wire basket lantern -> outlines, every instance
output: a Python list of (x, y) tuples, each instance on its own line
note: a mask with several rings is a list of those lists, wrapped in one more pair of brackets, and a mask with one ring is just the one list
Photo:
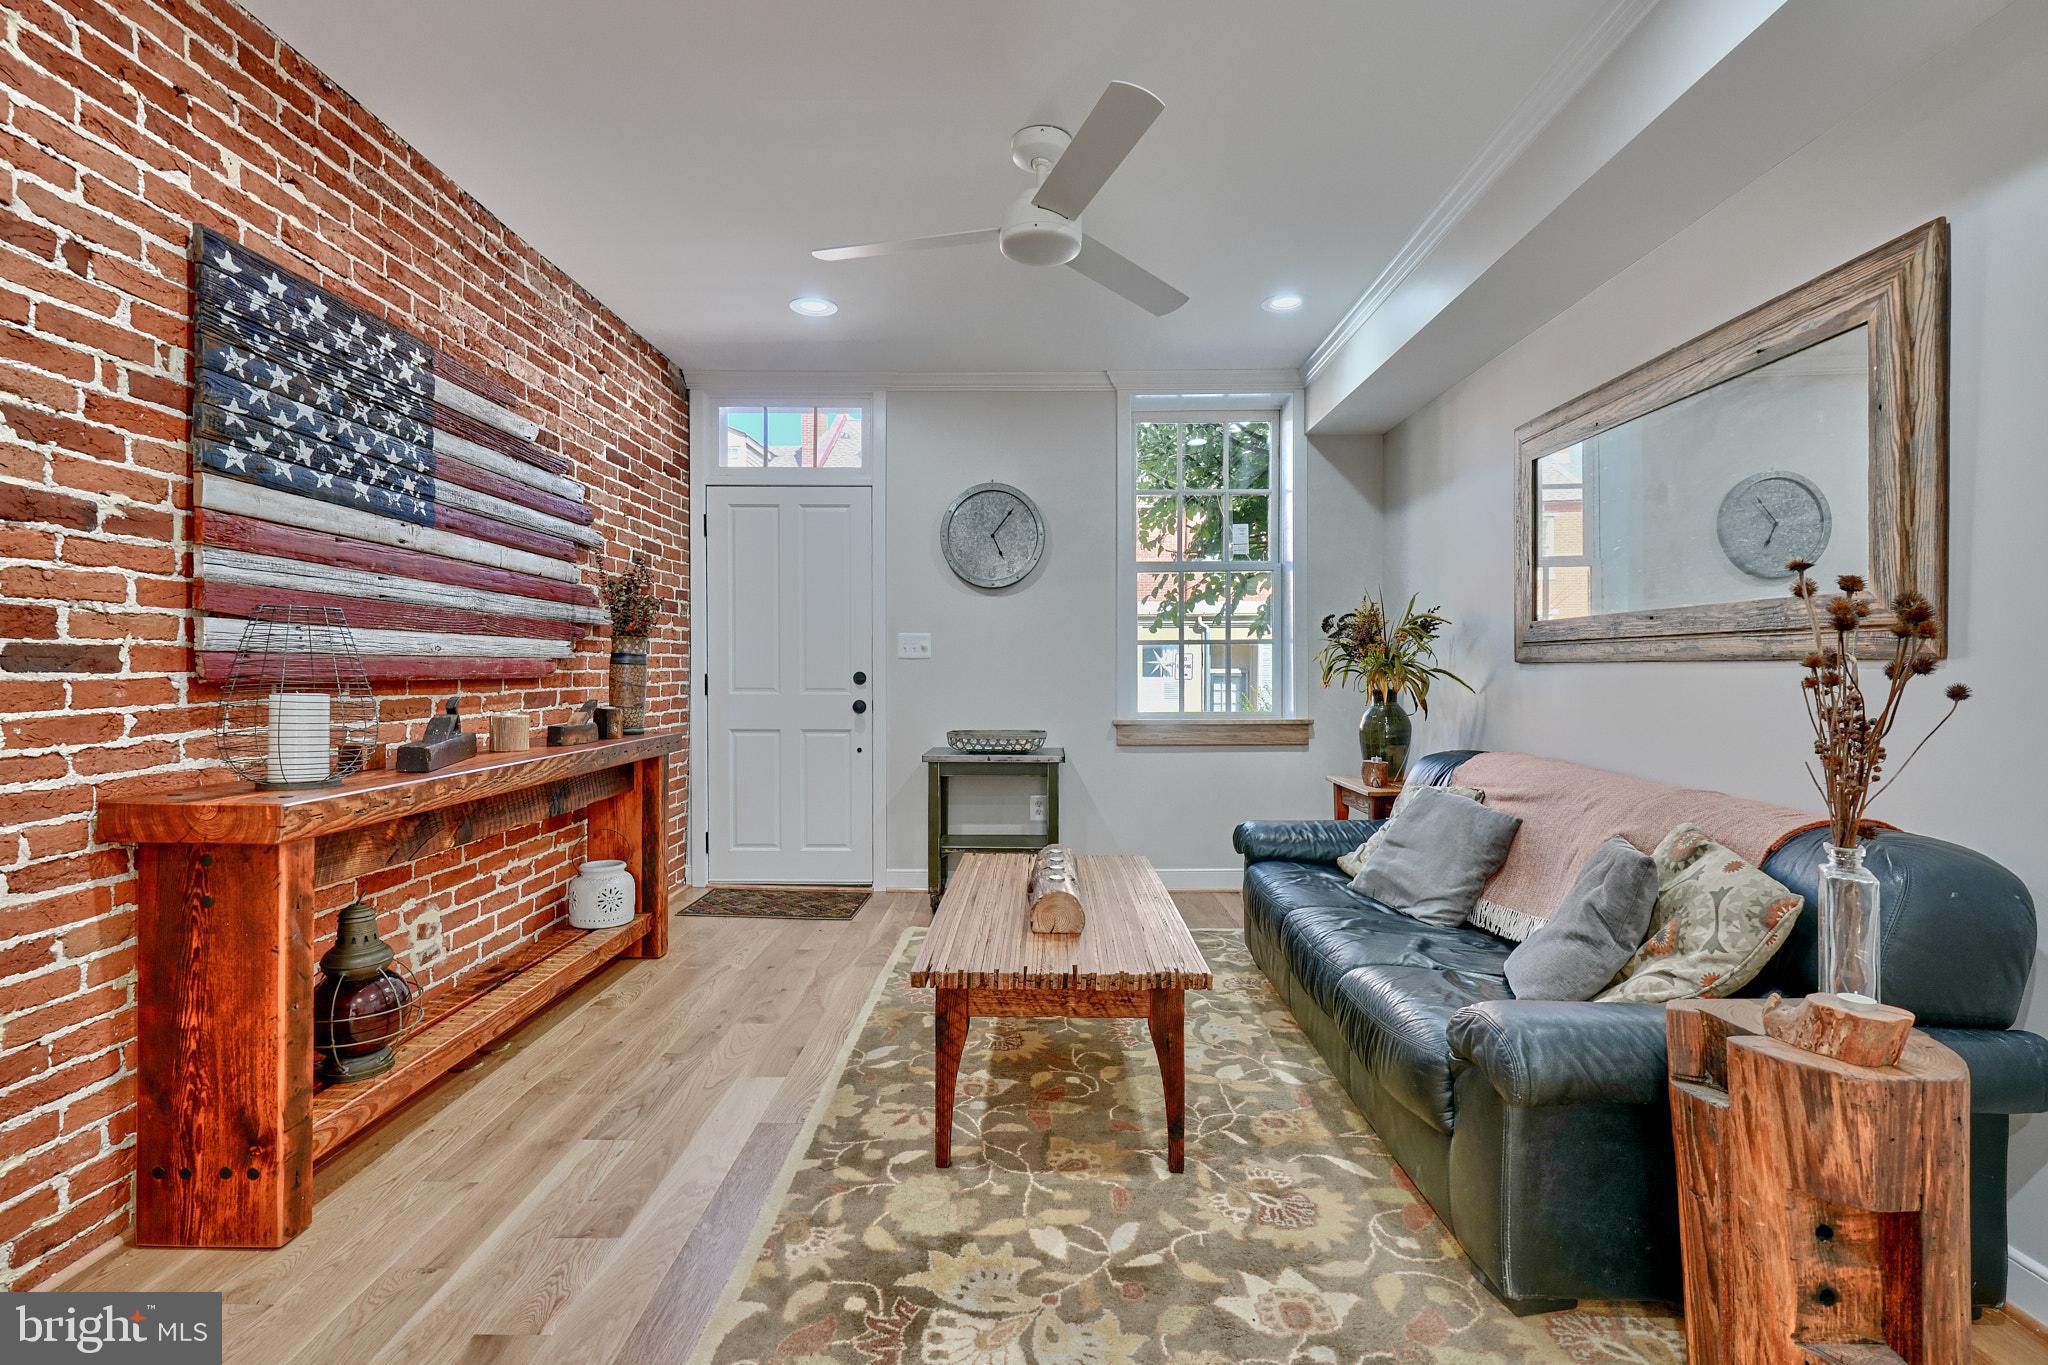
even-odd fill
[(377, 738), (377, 705), (345, 614), (339, 607), (259, 606), (245, 625), (220, 700), (216, 732), (221, 759), (239, 776), (265, 789), (327, 787), (364, 768)]
[(317, 1077), (330, 1084), (361, 1081), (389, 1070), (395, 1063), (394, 1047), (417, 1031), (426, 1019), (421, 987), (409, 969), (396, 962), (396, 953), (377, 933), (377, 911), (369, 902), (358, 900), (340, 911), (335, 944), (320, 960), (322, 974), (314, 987), (313, 1018)]

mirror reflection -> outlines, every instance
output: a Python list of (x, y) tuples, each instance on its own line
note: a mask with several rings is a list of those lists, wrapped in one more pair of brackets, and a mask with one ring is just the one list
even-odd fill
[(1869, 328), (1860, 326), (1536, 460), (1535, 620), (1550, 620), (1774, 597), (1790, 579), (1785, 562), (1797, 556), (1823, 565), (1823, 574), (1865, 571), (1869, 557)]

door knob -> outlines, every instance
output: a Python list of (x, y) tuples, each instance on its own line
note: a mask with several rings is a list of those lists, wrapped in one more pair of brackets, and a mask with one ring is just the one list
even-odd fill
[(855, 686), (865, 685), (867, 681), (867, 674), (863, 671), (855, 671), (852, 676), (852, 680)]
[(855, 700), (852, 704), (852, 709), (855, 714), (863, 714), (868, 710), (867, 703), (863, 700)]

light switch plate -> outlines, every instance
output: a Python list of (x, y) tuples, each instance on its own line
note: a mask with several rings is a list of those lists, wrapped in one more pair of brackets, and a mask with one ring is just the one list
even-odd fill
[(899, 633), (897, 639), (897, 658), (902, 659), (928, 659), (932, 657), (932, 639), (930, 633)]

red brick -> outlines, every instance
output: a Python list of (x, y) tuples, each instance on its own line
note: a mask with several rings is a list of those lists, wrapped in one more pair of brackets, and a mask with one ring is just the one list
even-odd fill
[(58, 486), (83, 492), (112, 494), (148, 505), (160, 504), (166, 500), (171, 484), (165, 476), (148, 470), (96, 460), (59, 455), (51, 462), (51, 478)]
[(30, 183), (22, 186), (19, 202), (37, 218), (56, 225), (92, 244), (131, 259), (141, 259), (142, 235), (113, 217), (63, 198), (36, 184)]
[(7, 722), (3, 729), (10, 747), (24, 749), (45, 748), (102, 742), (120, 738), (126, 727), (126, 717), (117, 713), (75, 715), (70, 714)]
[(82, 776), (100, 776), (165, 766), (178, 761), (180, 754), (176, 745), (161, 739), (136, 744), (104, 747), (82, 750), (71, 756), (72, 768)]
[(80, 536), (67, 536), (62, 544), (61, 556), (65, 562), (82, 567), (113, 567), (160, 575), (178, 572), (178, 556), (174, 547), (159, 545), (135, 545)]
[[(36, 335), (26, 330), (0, 332), (0, 358), (76, 381), (90, 382), (97, 372), (97, 360), (93, 353)], [(76, 408), (77, 402), (64, 403), (65, 408)]]
[(188, 422), (185, 415), (106, 394), (87, 393), (84, 403), (85, 419), (164, 440), (176, 441), (186, 439)]
[(11, 597), (66, 601), (88, 601), (121, 602), (127, 598), (127, 580), (116, 573), (91, 573), (55, 567), (24, 566), (0, 570), (0, 592)]
[(60, 526), (75, 530), (91, 530), (98, 524), (98, 507), (85, 499), (47, 489), (0, 483), (0, 517), (15, 522), (33, 522)]
[(87, 710), (115, 707), (134, 709), (168, 705), (177, 701), (177, 688), (170, 679), (125, 677), (117, 679), (72, 681), (69, 685), (69, 704), (75, 710)]
[(0, 604), (0, 636), (29, 640), (53, 640), (57, 638), (57, 611), (55, 607), (34, 606), (10, 602)]

